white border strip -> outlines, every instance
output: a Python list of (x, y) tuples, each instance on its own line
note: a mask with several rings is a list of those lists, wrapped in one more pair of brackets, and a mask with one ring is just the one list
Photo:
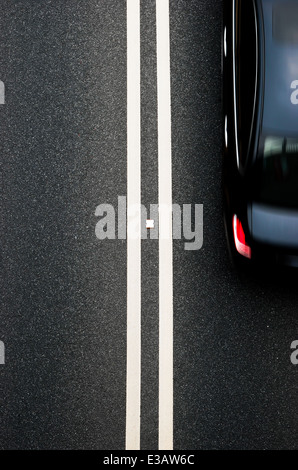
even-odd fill
[(156, 0), (157, 57), (157, 82), (158, 104), (158, 163), (159, 185), (159, 450), (173, 450), (173, 445), (173, 259), (172, 236), (172, 180), (171, 135), (171, 99), (170, 76), (170, 39), (169, 16), (169, 0)]
[[(127, 225), (127, 358), (126, 407), (126, 450), (140, 450), (140, 405), (141, 383), (141, 226), (140, 215), (141, 193), (141, 167), (140, 134), (141, 130), (140, 117), (140, 0), (127, 0)], [(133, 230), (129, 231), (130, 223)]]

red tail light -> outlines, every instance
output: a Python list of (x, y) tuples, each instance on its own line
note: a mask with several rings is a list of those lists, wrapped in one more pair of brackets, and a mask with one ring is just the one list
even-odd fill
[(236, 249), (241, 255), (250, 259), (251, 257), (251, 249), (249, 245), (247, 245), (245, 238), (245, 234), (242, 225), (240, 221), (236, 215), (234, 215), (233, 218), (233, 230), (234, 238)]

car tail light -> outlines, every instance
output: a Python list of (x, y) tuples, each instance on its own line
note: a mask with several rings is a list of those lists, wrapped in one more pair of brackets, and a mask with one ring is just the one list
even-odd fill
[(238, 253), (245, 257), (250, 259), (251, 257), (251, 249), (249, 245), (247, 245), (245, 238), (245, 234), (242, 225), (240, 221), (236, 215), (234, 215), (233, 218), (233, 230), (234, 238), (236, 249)]

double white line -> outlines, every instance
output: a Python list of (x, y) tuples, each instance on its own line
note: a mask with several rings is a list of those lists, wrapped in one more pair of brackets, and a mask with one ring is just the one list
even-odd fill
[[(136, 225), (135, 208), (141, 205), (141, 125), (140, 72), (140, 0), (127, 0), (127, 212), (128, 231), (127, 236), (127, 368), (126, 413), (126, 450), (140, 450), (141, 366), (141, 215), (139, 211)], [(172, 206), (171, 145), (171, 110), (170, 87), (170, 43), (169, 20), (169, 0), (156, 0), (157, 58), (158, 134), (159, 217), (159, 233), (168, 233), (169, 237), (159, 237), (159, 449), (168, 450), (173, 449), (173, 287), (172, 232), (171, 223), (169, 232), (168, 208)], [(129, 227), (132, 216), (134, 221), (134, 233), (130, 233)]]

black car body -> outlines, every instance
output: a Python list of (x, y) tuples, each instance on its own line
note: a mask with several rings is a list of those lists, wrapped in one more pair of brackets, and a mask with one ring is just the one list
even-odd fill
[(222, 56), (223, 78), (223, 115), (224, 119), (223, 146), (223, 169), (224, 215), (227, 239), (233, 260), (256, 262), (266, 265), (272, 263), (298, 267), (298, 0), (224, 0)]

